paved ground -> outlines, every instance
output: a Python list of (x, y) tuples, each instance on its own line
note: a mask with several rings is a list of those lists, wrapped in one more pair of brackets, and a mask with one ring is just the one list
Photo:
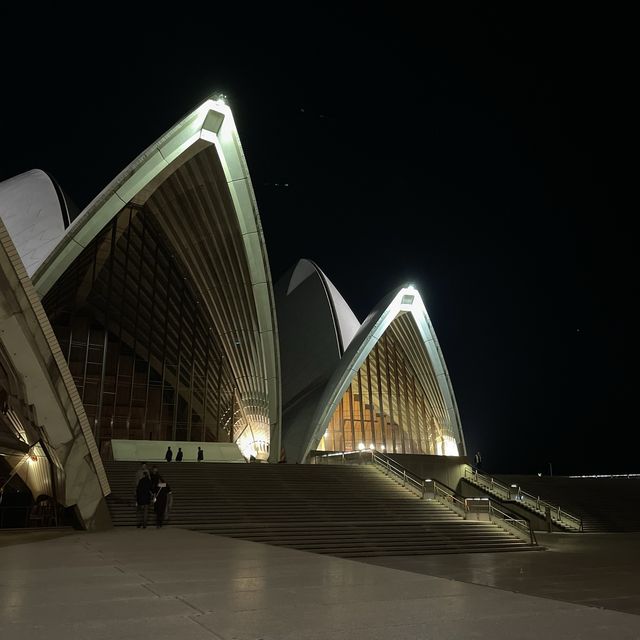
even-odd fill
[(46, 540), (76, 533), (70, 526), (66, 528), (43, 528), (38, 530), (10, 529), (4, 529), (0, 530), (0, 547), (9, 546), (17, 544), (21, 544)]
[[(640, 639), (640, 616), (593, 608), (379, 566), (170, 528), (159, 530), (118, 529), (96, 534), (75, 534), (48, 540), (0, 548), (0, 613), (2, 636), (10, 639), (119, 640), (139, 638), (194, 640), (387, 640), (510, 639), (570, 638), (619, 640)], [(503, 560), (520, 554), (503, 554)]]
[(542, 552), (532, 552), (447, 555), (390, 557), (364, 560), (372, 564), (441, 577), (559, 600), (631, 613), (640, 615), (640, 533), (604, 534), (539, 534), (537, 540), (549, 550)]

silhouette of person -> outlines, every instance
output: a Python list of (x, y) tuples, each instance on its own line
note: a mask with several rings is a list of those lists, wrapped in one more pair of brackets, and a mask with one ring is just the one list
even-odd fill
[(475, 463), (476, 469), (481, 469), (482, 465), (482, 458), (481, 454), (478, 450), (475, 455)]
[(183, 453), (181, 448), (179, 447), (178, 451), (176, 454), (176, 462), (179, 462), (183, 460)]
[(203, 461), (204, 457), (204, 453), (200, 446), (199, 448), (198, 446), (197, 460), (198, 462)]
[(148, 471), (145, 471), (138, 483), (136, 489), (136, 504), (137, 528), (146, 528), (147, 524), (148, 507), (151, 502), (152, 492), (151, 482)]
[(173, 455), (173, 453), (170, 446), (169, 446), (165, 455), (165, 459), (167, 462), (171, 462)]

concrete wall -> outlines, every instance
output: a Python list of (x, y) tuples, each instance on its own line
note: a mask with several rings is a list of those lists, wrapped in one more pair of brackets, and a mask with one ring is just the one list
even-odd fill
[(415, 474), (424, 479), (434, 479), (455, 490), (460, 480), (464, 475), (464, 465), (469, 463), (466, 457), (441, 456), (435, 455), (401, 454), (386, 454), (393, 460)]
[(179, 447), (184, 452), (183, 462), (197, 462), (198, 445), (204, 451), (204, 462), (218, 462), (243, 463), (247, 462), (236, 443), (191, 442), (187, 441), (161, 441), (112, 439), (112, 458), (117, 461), (164, 461), (167, 448), (171, 447), (174, 461)]
[(56, 498), (61, 505), (75, 508), (82, 526), (89, 530), (100, 529), (110, 526), (110, 517), (104, 499), (110, 489), (84, 409), (65, 359), (36, 292), (4, 225), (0, 219), (0, 340), (7, 360), (20, 379), (24, 394), (24, 401), (34, 417), (34, 423), (42, 433), (39, 441), (46, 449), (56, 470)]

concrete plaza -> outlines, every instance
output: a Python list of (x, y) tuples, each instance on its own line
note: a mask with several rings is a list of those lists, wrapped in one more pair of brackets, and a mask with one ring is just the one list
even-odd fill
[[(431, 575), (170, 528), (140, 530), (126, 528), (93, 534), (77, 533), (40, 541), (0, 546), (0, 616), (2, 636), (14, 640), (45, 638), (49, 640), (118, 640), (138, 638), (194, 640), (360, 640), (422, 640), (464, 638), (502, 640), (552, 638), (640, 640), (640, 616), (505, 590)], [(520, 553), (502, 554), (498, 560), (512, 563)]]

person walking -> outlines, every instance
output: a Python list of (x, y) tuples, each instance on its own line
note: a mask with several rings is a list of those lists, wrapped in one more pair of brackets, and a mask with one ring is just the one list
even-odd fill
[(155, 494), (155, 502), (154, 504), (156, 516), (156, 527), (161, 529), (166, 515), (170, 506), (169, 501), (171, 494), (171, 488), (161, 476), (160, 476), (157, 490)]
[(183, 453), (181, 448), (179, 447), (178, 451), (176, 454), (176, 462), (179, 462), (183, 460)]
[(200, 446), (198, 446), (197, 460), (198, 462), (203, 461), (204, 457), (204, 453)]
[(137, 528), (147, 528), (147, 523), (148, 510), (153, 494), (151, 484), (151, 480), (148, 471), (145, 471), (138, 483), (136, 489), (136, 502)]
[(482, 457), (480, 451), (477, 451), (475, 455), (475, 466), (477, 470), (480, 470), (482, 466)]
[(173, 455), (173, 453), (170, 446), (168, 446), (167, 453), (166, 451), (165, 458), (166, 462), (171, 462)]

